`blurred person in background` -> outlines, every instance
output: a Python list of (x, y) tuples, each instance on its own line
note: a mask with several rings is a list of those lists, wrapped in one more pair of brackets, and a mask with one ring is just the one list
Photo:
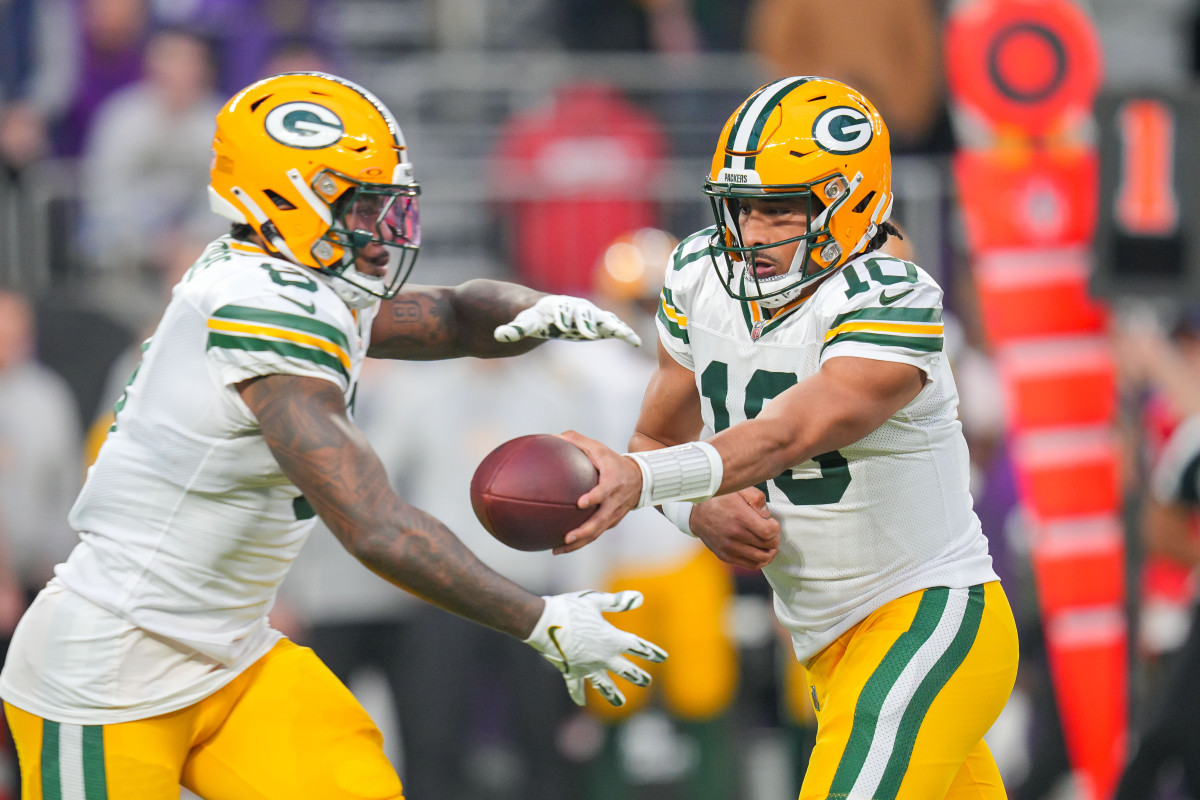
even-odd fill
[(526, 280), (546, 292), (589, 293), (593, 269), (607, 245), (619, 235), (638, 228), (657, 226), (659, 210), (654, 198), (654, 185), (661, 179), (668, 145), (659, 121), (636, 106), (614, 86), (599, 82), (577, 82), (560, 85), (548, 104), (515, 115), (505, 122), (491, 155), (492, 194), (503, 201), (497, 212), (507, 239), (504, 243), (510, 263), (517, 264)]
[(555, 4), (555, 29), (564, 46), (574, 51), (650, 51), (676, 54), (703, 51), (734, 51), (743, 48), (742, 34), (745, 24), (744, 6), (737, 0), (564, 0)]
[(693, 532), (729, 564), (762, 569), (773, 587), (776, 616), (791, 634), (795, 656), (805, 664), (817, 720), (817, 739), (799, 797), (806, 800), (835, 796), (913, 800), (942, 797), (1001, 799), (1006, 789), (984, 737), (1008, 701), (1017, 670), (1018, 642), (1013, 615), (995, 572), (969, 490), (969, 455), (958, 418), (956, 385), (943, 351), (942, 289), (912, 263), (875, 253), (892, 234), (891, 154), (886, 123), (865, 96), (836, 80), (799, 75), (769, 83), (751, 94), (732, 114), (721, 133), (703, 191), (711, 200), (715, 225), (682, 240), (667, 276), (659, 318), (659, 357), (627, 455), (573, 432), (564, 436), (586, 450), (600, 469), (600, 484), (580, 498), (580, 508), (597, 507), (593, 516), (567, 535), (561, 553), (584, 547), (632, 509), (658, 505), (679, 528)]
[(0, 283), (16, 287), (36, 286), (45, 282), (49, 265), (34, 257), (38, 235), (49, 233), (35, 230), (38, 210), (32, 197), (37, 191), (45, 191), (45, 174), (38, 174), (46, 158), (51, 155), (50, 123), (60, 117), (68, 102), (73, 72), (79, 55), (71, 46), (77, 26), (72, 0), (6, 0), (0, 3)]
[(151, 27), (149, 0), (74, 0), (71, 14), (72, 24), (53, 32), (58, 42), (50, 58), (64, 59), (71, 68), (64, 77), (66, 99), (59, 114), (52, 115), (50, 121), (56, 155), (72, 158), (81, 155), (99, 109), (112, 94), (140, 79), (142, 75), (144, 51)]
[(145, 78), (113, 95), (98, 110), (83, 158), (83, 243), (97, 266), (126, 283), (158, 283), (160, 277), (152, 272), (167, 267), (181, 240), (193, 244), (190, 261), (198, 255), (204, 243), (221, 232), (221, 222), (211, 214), (203, 187), (210, 165), (214, 118), (222, 103), (213, 88), (213, 55), (207, 40), (181, 29), (155, 32), (146, 49)]
[(455, 288), (414, 286), (401, 293), (420, 247), (416, 184), (402, 134), (392, 114), (367, 90), (335, 76), (306, 74), (264, 79), (230, 99), (218, 116), (209, 184), (213, 211), (233, 223), (182, 279), (117, 407), (116, 420), (70, 514), (81, 539), (21, 619), (0, 678), (0, 695), (18, 748), (27, 798), (54, 798), (66, 786), (100, 796), (174, 799), (181, 783), (204, 798), (401, 798), (401, 784), (382, 751), (379, 731), (348, 691), (310, 651), (287, 640), (266, 620), (279, 586), (318, 513), (345, 547), (378, 575), (436, 605), (524, 641), (557, 667), (573, 699), (582, 705), (587, 682), (615, 703), (624, 701), (608, 670), (640, 686), (650, 677), (623, 654), (661, 661), (665, 652), (609, 624), (601, 613), (635, 607), (641, 595), (585, 592), (539, 598), (485, 567), (441, 522), (395, 495), (377, 456), (350, 419), (363, 357), (426, 359), (518, 355), (550, 338), (638, 340), (626, 324), (579, 298), (544, 295), (517, 285), (477, 279)]
[(0, 6), (0, 162), (11, 171), (17, 172), (50, 152), (46, 121), (57, 115), (66, 104), (72, 53), (64, 46), (76, 24), (70, 0), (8, 0)]
[[(639, 789), (653, 784), (660, 791), (676, 786), (688, 800), (732, 800), (741, 794), (738, 747), (731, 705), (736, 697), (739, 674), (737, 652), (726, 630), (734, 589), (731, 571), (697, 539), (683, 534), (660, 515), (647, 509), (629, 516), (597, 543), (607, 592), (639, 587), (648, 602), (621, 619), (627, 629), (658, 642), (673, 655), (671, 661), (649, 668), (655, 679), (653, 690), (633, 696), (620, 708), (590, 701), (588, 710), (604, 724), (604, 745), (588, 766), (588, 800), (617, 800), (634, 797)], [(651, 227), (620, 236), (604, 252), (594, 272), (594, 298), (600, 306), (631, 322), (645, 341), (654, 341), (661, 288), (677, 238)], [(653, 350), (606, 347), (596, 349), (576, 381), (593, 403), (587, 430), (613, 447), (622, 445), (633, 431), (642, 394), (655, 369)]]
[(298, 36), (282, 40), (273, 46), (262, 70), (260, 77), (290, 72), (330, 72), (334, 67), (334, 60), (326, 47), (313, 37)]
[(1113, 341), (1127, 392), (1144, 391), (1142, 423), (1151, 469), (1140, 508), (1140, 538), (1144, 551), (1138, 622), (1138, 651), (1146, 680), (1145, 707), (1136, 735), (1132, 739), (1131, 755), (1115, 794), (1116, 800), (1149, 800), (1171, 790), (1169, 777), (1181, 769), (1184, 794), (1200, 798), (1200, 740), (1194, 721), (1200, 717), (1200, 694), (1193, 679), (1200, 667), (1200, 606), (1196, 606), (1196, 580), (1200, 559), (1200, 481), (1200, 318), (1195, 309), (1185, 309), (1169, 332), (1135, 317), (1125, 320)]
[[(852, 84), (872, 99), (888, 126), (896, 152), (921, 151), (947, 152), (953, 147), (945, 105), (940, 34), (941, 22), (938, 0), (844, 0), (838, 3), (797, 3), (792, 0), (754, 0), (746, 31), (747, 47), (764, 59), (772, 76), (824, 75)], [(847, 20), (871, 20), (871, 25), (848, 24)]]
[[(1167, 672), (1148, 701), (1152, 710), (1145, 717), (1115, 796), (1117, 800), (1150, 800), (1165, 790), (1166, 776), (1181, 766), (1183, 787), (1188, 797), (1200, 797), (1200, 736), (1195, 721), (1200, 718), (1200, 696), (1195, 677), (1200, 668), (1200, 621), (1194, 605), (1185, 638), (1170, 656)], [(1200, 503), (1200, 415), (1189, 416), (1175, 429), (1153, 471), (1149, 494), (1142, 508), (1141, 536), (1148, 555), (1167, 559), (1194, 575), (1200, 564), (1200, 541), (1196, 528), (1196, 513)]]
[(328, 69), (337, 49), (334, 35), (337, 30), (335, 15), (338, 4), (329, 0), (153, 0), (155, 18), (159, 24), (196, 31), (213, 43), (218, 59), (216, 84), (224, 97), (260, 77), (294, 69), (271, 68), (270, 62), (294, 43), (304, 42), (321, 51)]
[(76, 403), (63, 378), (34, 359), (34, 320), (31, 306), (22, 295), (0, 289), (0, 522), (6, 536), (9, 564), (23, 591), (30, 599), (52, 575), (52, 568), (68, 553), (77, 539), (66, 518), (81, 482), (81, 436)]
[[(5, 663), (9, 640), (20, 615), (41, 586), (52, 576), (52, 568), (68, 554), (77, 539), (66, 518), (81, 481), (80, 434), (76, 404), (63, 379), (34, 359), (34, 316), (26, 297), (0, 288), (0, 667)], [(16, 781), (16, 759), (11, 757), (11, 776)], [(8, 742), (8, 736), (0, 731), (0, 742)], [(0, 778), (0, 795), (5, 784)]]

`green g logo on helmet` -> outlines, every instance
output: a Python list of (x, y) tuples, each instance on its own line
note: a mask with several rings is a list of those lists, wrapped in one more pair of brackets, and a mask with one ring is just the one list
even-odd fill
[(817, 117), (813, 126), (813, 138), (819, 147), (828, 152), (841, 155), (857, 153), (865, 149), (872, 140), (873, 135), (871, 122), (865, 114), (857, 109), (845, 106), (837, 106), (826, 110)]
[(266, 131), (274, 139), (284, 145), (300, 149), (323, 149), (336, 143), (343, 137), (345, 129), (342, 120), (331, 110), (315, 103), (300, 101), (283, 103), (269, 112), (264, 121)]

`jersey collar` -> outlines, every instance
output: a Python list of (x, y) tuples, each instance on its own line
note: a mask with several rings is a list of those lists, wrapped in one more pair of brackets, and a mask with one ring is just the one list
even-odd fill
[(765, 309), (755, 302), (751, 301), (744, 301), (740, 303), (742, 309), (743, 317), (752, 340), (757, 340), (781, 325), (783, 321), (794, 314), (815, 292), (803, 296), (795, 299), (776, 309)]

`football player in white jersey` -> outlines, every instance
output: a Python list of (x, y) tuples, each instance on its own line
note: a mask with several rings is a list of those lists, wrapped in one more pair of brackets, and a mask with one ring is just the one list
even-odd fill
[(723, 129), (705, 188), (716, 224), (686, 239), (676, 248), (660, 301), (658, 368), (648, 387), (630, 449), (624, 457), (576, 433), (567, 436), (586, 449), (601, 469), (601, 483), (579, 501), (597, 513), (567, 537), (563, 552), (582, 547), (632, 508), (654, 505), (730, 563), (763, 570), (775, 593), (775, 609), (807, 671), (819, 732), (800, 798), (996, 800), (1005, 796), (1000, 776), (983, 738), (1011, 694), (1017, 663), (1016, 629), (969, 495), (967, 449), (957, 417), (957, 391), (942, 349), (942, 290), (917, 265), (877, 252), (891, 234), (891, 161), (886, 124), (866, 97), (837, 80), (795, 76), (761, 87), (736, 110)]
[(623, 702), (608, 670), (643, 686), (650, 677), (623, 654), (659, 661), (666, 655), (653, 644), (608, 624), (601, 612), (630, 609), (642, 601), (638, 592), (573, 594), (539, 598), (488, 569), (443, 525), (393, 493), (382, 465), (350, 419), (363, 357), (420, 359), (517, 355), (546, 337), (637, 339), (620, 319), (574, 297), (546, 296), (516, 285), (479, 280), (453, 288), (402, 287), (418, 251), (417, 186), (398, 124), (376, 97), (349, 81), (318, 73), (289, 73), (257, 82), (232, 98), (218, 114), (210, 188), (213, 209), (234, 223), (232, 233), (213, 242), (179, 284), (117, 407), (116, 421), (70, 515), (81, 541), (19, 623), (0, 681), (0, 691), (20, 755), (24, 800), (177, 799), (180, 783), (208, 800), (401, 798), (400, 781), (384, 755), (379, 732), (358, 703), (311, 652), (284, 639), (266, 620), (280, 583), (318, 514), (349, 551), (384, 579), (452, 612), (525, 640), (555, 664), (579, 704), (587, 681), (613, 703)]

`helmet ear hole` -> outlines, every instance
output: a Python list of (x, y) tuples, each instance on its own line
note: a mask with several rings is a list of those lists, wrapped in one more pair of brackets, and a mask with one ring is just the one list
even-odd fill
[(871, 201), (877, 193), (873, 190), (860, 200), (852, 210), (853, 213), (863, 213), (866, 209)]
[(295, 210), (296, 206), (280, 194), (270, 189), (264, 189), (264, 192), (280, 210)]

